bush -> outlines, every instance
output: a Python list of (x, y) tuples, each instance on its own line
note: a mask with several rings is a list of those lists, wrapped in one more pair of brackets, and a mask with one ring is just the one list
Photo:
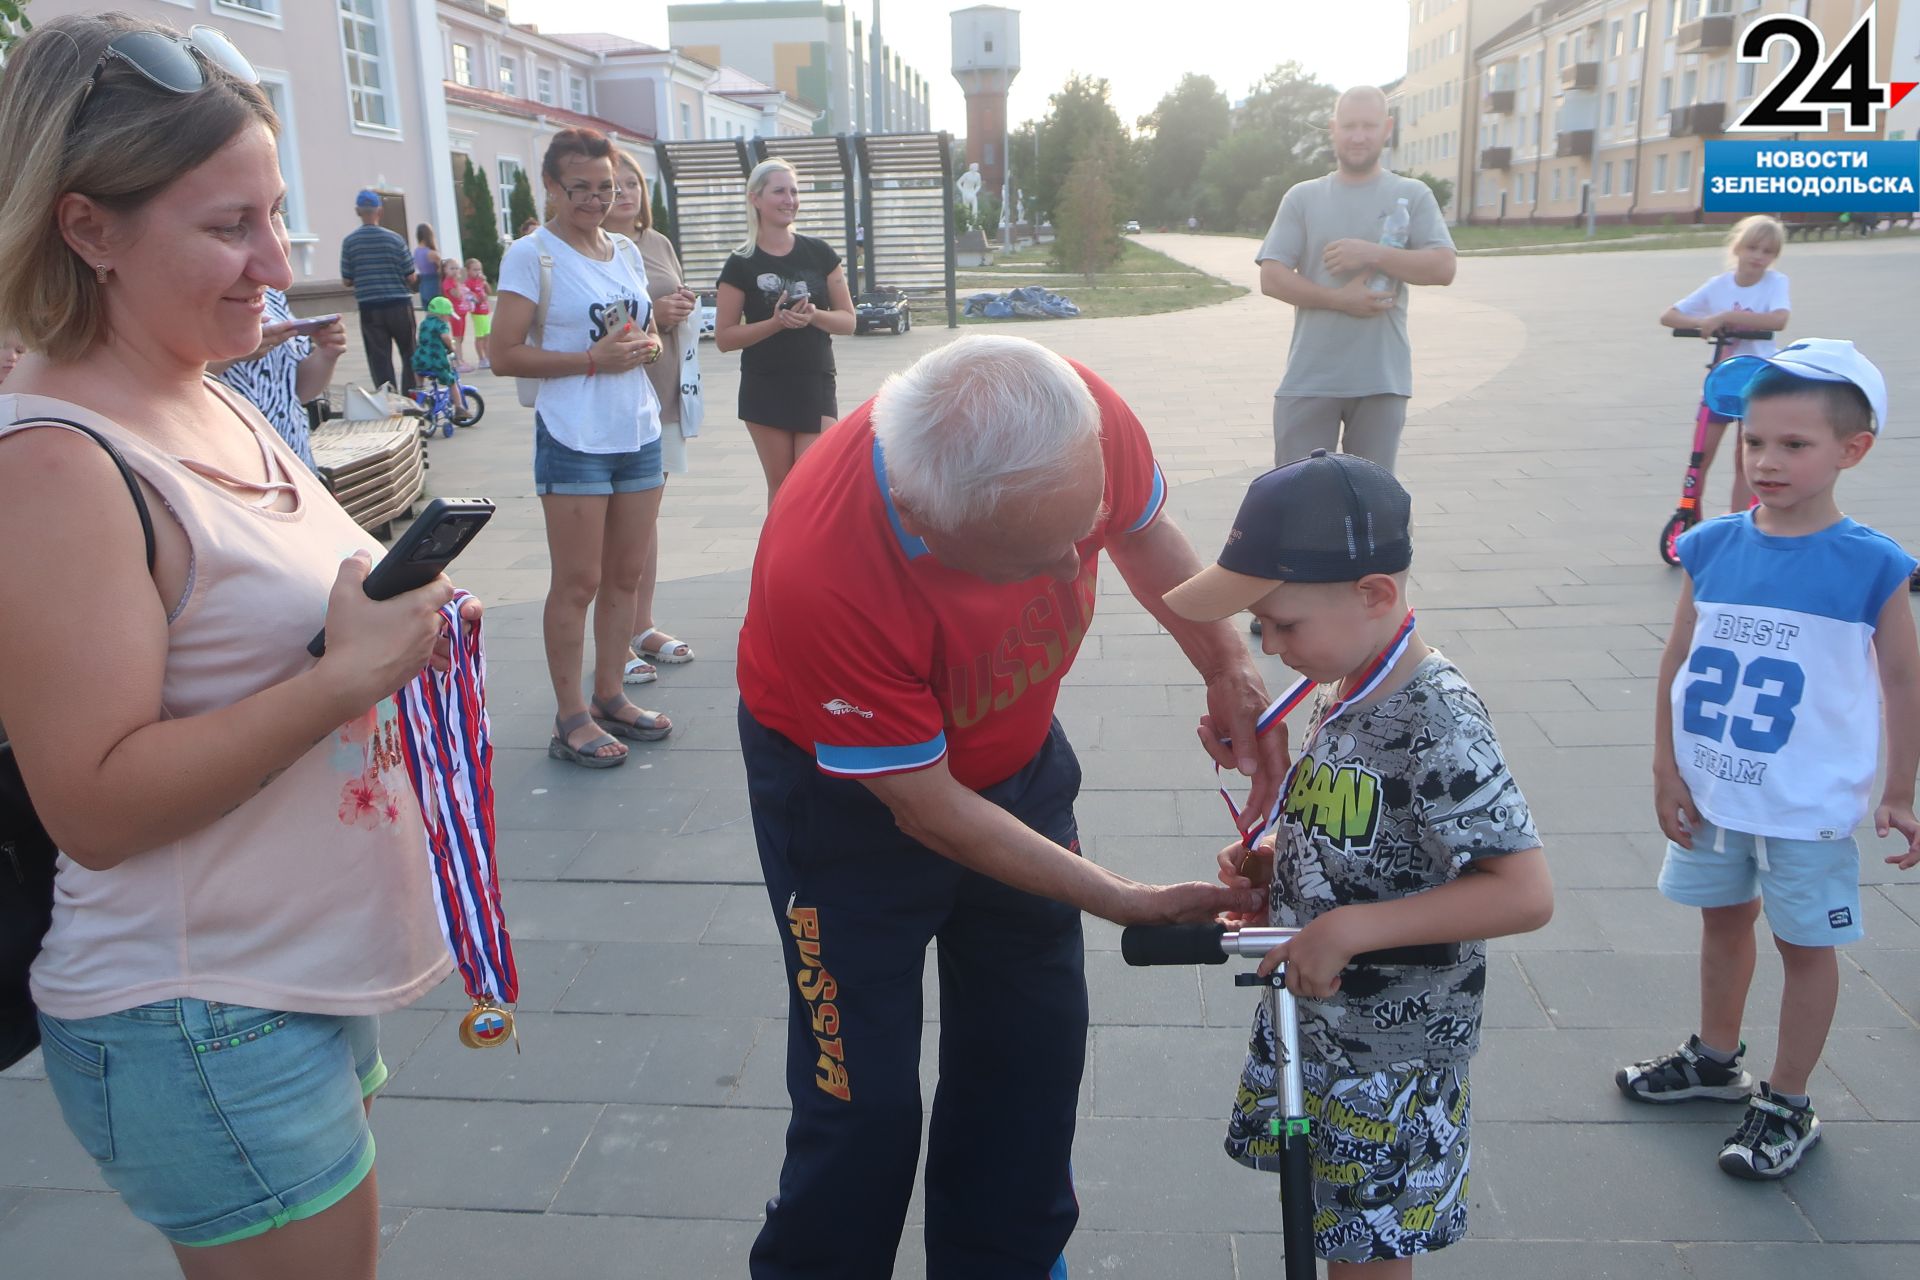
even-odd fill
[(503, 252), (498, 219), (489, 184), (480, 170), (469, 163), (462, 174), (460, 200), (462, 245), (467, 257), (481, 261), (484, 276), (491, 282), (497, 282), (499, 262)]
[(1072, 165), (1060, 193), (1052, 257), (1063, 270), (1078, 272), (1091, 284), (1093, 276), (1118, 261), (1124, 249), (1119, 231), (1120, 213), (1118, 197), (1110, 177), (1115, 161), (1111, 144), (1096, 145)]

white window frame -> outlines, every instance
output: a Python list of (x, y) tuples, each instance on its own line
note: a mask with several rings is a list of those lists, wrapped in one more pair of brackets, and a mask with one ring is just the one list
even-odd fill
[(277, 145), (279, 163), (287, 189), (285, 202), (286, 222), (290, 234), (297, 237), (309, 233), (299, 145), (300, 139), (293, 93), (293, 78), (285, 71), (263, 67), (255, 67), (264, 92), (269, 89), (278, 99), (272, 103), (281, 125)]
[[(454, 82), (465, 87), (478, 87), (474, 73), (475, 69), (476, 50), (473, 44), (461, 40), (452, 40), (449, 46), (449, 71)], [(464, 75), (462, 63), (461, 53), (465, 54)]]
[(518, 86), (519, 74), (519, 59), (514, 55), (502, 51), (496, 58), (495, 77), (498, 91), (509, 96), (520, 97)]
[[(393, 63), (393, 43), (387, 0), (366, 0), (376, 12), (370, 17), (359, 13), (357, 7), (349, 14), (349, 6), (357, 6), (360, 0), (333, 0), (334, 19), (347, 89), (344, 99), (350, 130), (359, 135), (400, 141), (404, 135), (399, 123), (399, 98), (396, 87)], [(379, 50), (375, 65), (378, 72), (380, 99), (387, 112), (390, 124), (365, 123), (358, 119), (354, 108), (353, 54), (348, 50), (344, 24), (349, 19), (370, 24)]]
[(587, 91), (588, 87), (586, 79), (570, 69), (566, 75), (567, 82), (568, 108), (580, 114), (590, 114), (590, 104)]
[(1675, 190), (1681, 192), (1691, 191), (1692, 150), (1688, 149), (1678, 153), (1675, 160)]
[(536, 101), (544, 105), (554, 106), (558, 105), (554, 74), (551, 68), (536, 65), (534, 69), (534, 93)]
[(1652, 189), (1652, 193), (1659, 194), (1666, 192), (1667, 174), (1669, 162), (1667, 155), (1663, 154), (1655, 157), (1654, 173)]
[(229, 17), (278, 29), (284, 27), (283, 14), (284, 0), (211, 0), (212, 14), (217, 17)]
[[(525, 161), (519, 156), (496, 155), (494, 175), (496, 186), (497, 216), (500, 221), (503, 234), (510, 238), (515, 234), (515, 229), (510, 225), (511, 211), (511, 197), (514, 185), (513, 174), (507, 172), (505, 166), (512, 165), (517, 172), (529, 174)], [(538, 200), (536, 196), (536, 218), (538, 215)]]
[(1603, 163), (1600, 190), (1599, 194), (1604, 197), (1612, 196), (1613, 192), (1614, 162), (1608, 161)]

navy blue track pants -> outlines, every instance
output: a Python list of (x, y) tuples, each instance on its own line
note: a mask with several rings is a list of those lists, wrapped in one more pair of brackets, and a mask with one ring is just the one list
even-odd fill
[[(1079, 1216), (1069, 1163), (1089, 1024), (1079, 912), (969, 871), (902, 835), (888, 810), (860, 782), (819, 773), (813, 755), (756, 722), (742, 706), (739, 719), (756, 839), (789, 975), (788, 1089), (794, 1106), (778, 1188), (750, 1257), (753, 1280), (877, 1280), (891, 1275), (912, 1188), (921, 1135), (922, 976), (928, 944), (938, 940), (940, 1070), (928, 1134), (925, 1242), (928, 1280), (1044, 1280), (1065, 1275), (1062, 1252)], [(1057, 722), (1040, 751), (1013, 777), (980, 793), (1062, 847), (1079, 850), (1072, 808), (1080, 783), (1080, 768)]]

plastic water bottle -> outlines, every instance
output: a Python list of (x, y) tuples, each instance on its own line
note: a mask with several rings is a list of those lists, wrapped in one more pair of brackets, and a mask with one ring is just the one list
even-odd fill
[[(1387, 214), (1379, 242), (1382, 246), (1398, 249), (1405, 248), (1409, 240), (1411, 221), (1409, 203), (1406, 198), (1399, 198), (1391, 211)], [(1374, 292), (1393, 292), (1397, 287), (1397, 280), (1380, 271), (1376, 271), (1368, 278), (1367, 287)]]

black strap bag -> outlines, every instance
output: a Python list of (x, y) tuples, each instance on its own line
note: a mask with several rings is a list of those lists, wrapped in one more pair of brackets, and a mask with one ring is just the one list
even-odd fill
[[(40, 1042), (36, 1013), (29, 990), (28, 975), (51, 921), (57, 848), (34, 811), (10, 743), (0, 736), (0, 1070), (12, 1065), (30, 1053)], [(115, 446), (95, 430), (65, 419), (34, 417), (10, 425), (44, 422), (74, 428), (95, 440), (110, 456), (132, 495), (142, 525), (149, 574), (155, 562), (155, 541), (150, 513), (133, 473)]]

